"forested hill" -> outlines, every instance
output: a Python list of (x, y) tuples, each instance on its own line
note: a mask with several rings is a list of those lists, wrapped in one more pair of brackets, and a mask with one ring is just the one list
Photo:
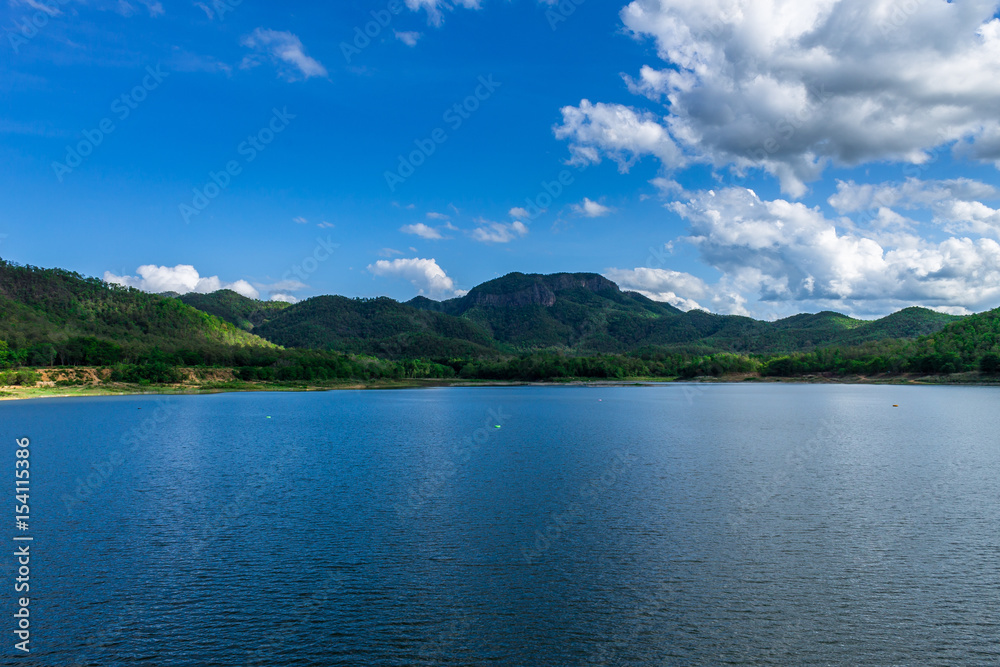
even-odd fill
[(291, 304), (278, 301), (262, 301), (247, 298), (231, 290), (226, 289), (209, 294), (190, 293), (185, 295), (165, 294), (161, 296), (173, 296), (192, 307), (225, 320), (246, 331), (251, 331), (265, 322), (273, 315)]
[(218, 358), (236, 347), (274, 347), (271, 343), (239, 329), (230, 323), (173, 299), (105, 283), (101, 280), (58, 269), (45, 269), (29, 266), (19, 266), (0, 260), (0, 338), (32, 365), (49, 365), (54, 363), (103, 365), (146, 357), (155, 352), (173, 353), (183, 352), (193, 360)]
[(865, 321), (830, 312), (799, 315), (773, 322), (694, 311), (685, 313), (672, 306), (625, 290), (600, 275), (591, 273), (542, 275), (514, 273), (477, 286), (461, 298), (438, 302), (420, 296), (403, 304), (387, 298), (357, 299), (330, 296), (318, 297), (290, 306), (255, 301), (225, 290), (211, 295), (186, 295), (178, 298), (282, 346), (326, 349), (396, 358), (517, 354), (545, 350), (576, 354), (664, 352), (704, 353), (725, 352), (769, 354), (805, 351), (836, 345), (843, 346), (888, 339), (911, 339), (936, 332), (961, 319), (922, 308), (909, 308), (876, 321)]

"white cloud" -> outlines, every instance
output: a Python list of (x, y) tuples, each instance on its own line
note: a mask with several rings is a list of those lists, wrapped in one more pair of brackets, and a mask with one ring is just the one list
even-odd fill
[(948, 233), (969, 233), (1000, 238), (1000, 210), (989, 207), (980, 200), (1000, 200), (1000, 189), (985, 183), (965, 178), (948, 180), (924, 181), (912, 178), (900, 183), (866, 184), (838, 181), (838, 192), (829, 198), (828, 203), (841, 213), (856, 213), (877, 210), (876, 220), (898, 216), (890, 207), (912, 210), (928, 210), (933, 214), (933, 222), (942, 226)]
[(477, 219), (480, 226), (473, 230), (471, 234), (473, 239), (480, 242), (489, 243), (507, 243), (528, 234), (529, 230), (526, 225), (519, 221), (515, 221), (511, 223), (504, 223), (494, 222), (482, 219)]
[(317, 227), (325, 229), (330, 229), (335, 228), (335, 224), (324, 221), (317, 224)]
[(420, 294), (424, 294), (436, 298), (451, 298), (465, 293), (455, 289), (454, 282), (437, 263), (435, 259), (411, 258), (413, 259), (378, 260), (375, 264), (367, 266), (368, 271), (374, 275), (382, 277), (399, 278), (407, 280), (417, 288)]
[(443, 220), (449, 220), (450, 216), (449, 215), (436, 212), (428, 212), (426, 215), (428, 219)]
[(579, 204), (572, 205), (572, 209), (577, 213), (587, 217), (594, 218), (606, 216), (612, 213), (615, 210), (604, 205), (586, 198)]
[(403, 252), (392, 248), (384, 248), (379, 251), (379, 255), (383, 257), (391, 257), (404, 254)]
[(802, 303), (860, 314), (883, 314), (915, 303), (941, 308), (987, 309), (1000, 303), (1000, 244), (993, 240), (950, 237), (936, 243), (902, 231), (884, 238), (877, 232), (841, 228), (818, 209), (782, 200), (764, 201), (747, 189), (697, 192), (688, 202), (671, 204), (671, 209), (690, 222), (690, 235), (686, 240), (700, 250), (702, 259), (724, 275), (714, 290), (713, 300), (736, 295), (749, 302), (754, 300), (791, 313), (802, 309)]
[(624, 289), (637, 292), (653, 300), (666, 302), (684, 311), (703, 309), (696, 299), (703, 299), (710, 294), (709, 288), (702, 279), (690, 274), (670, 270), (653, 268), (636, 268), (631, 270), (617, 269), (609, 269), (603, 274)]
[(950, 200), (939, 204), (933, 208), (936, 221), (943, 223), (946, 231), (953, 233), (969, 233), (984, 236), (992, 236), (1000, 239), (1000, 210), (991, 208), (978, 201), (970, 201)]
[(631, 90), (661, 104), (665, 118), (617, 104), (601, 105), (586, 101), (563, 110), (563, 123), (555, 133), (570, 142), (571, 157), (577, 162), (597, 162), (605, 155), (617, 161), (623, 170), (642, 155), (656, 155), (668, 171), (693, 161), (737, 169), (762, 168), (780, 180), (783, 191), (800, 198), (829, 163), (850, 166), (874, 161), (927, 162), (930, 150), (955, 143), (955, 152), (975, 159), (1000, 163), (1000, 20), (994, 17), (1000, 4), (995, 0), (914, 0), (634, 0), (621, 11), (622, 22), (637, 40), (652, 39), (661, 62), (642, 67), (636, 78), (626, 78)]
[(479, 9), (481, 5), (481, 0), (450, 0), (450, 2), (445, 0), (405, 0), (406, 6), (413, 11), (426, 10), (428, 14), (428, 22), (433, 25), (441, 25), (443, 21), (442, 9), (451, 9), (452, 4), (458, 5), (470, 9)]
[[(268, 55), (281, 69), (282, 76), (290, 80), (301, 78), (306, 79), (313, 77), (327, 77), (328, 73), (325, 67), (316, 60), (307, 55), (300, 39), (290, 32), (259, 28), (241, 40), (242, 45)], [(248, 56), (243, 63), (244, 68), (260, 64), (255, 57)]]
[(422, 36), (422, 33), (414, 31), (394, 31), (395, 37), (404, 44), (410, 47), (415, 47)]
[[(119, 0), (115, 1), (109, 0), (95, 2), (91, 0), (61, 0), (57, 3), (40, 0), (10, 0), (9, 5), (14, 6), (25, 6), (31, 9), (44, 12), (50, 16), (59, 16), (63, 13), (55, 4), (65, 5), (75, 1), (78, 4), (84, 4), (99, 11), (112, 11), (127, 18), (135, 15), (138, 11), (134, 5), (126, 0)], [(155, 18), (164, 15), (165, 11), (161, 3), (157, 0), (138, 0), (144, 6), (151, 17)]]
[(192, 265), (178, 265), (174, 267), (144, 265), (137, 269), (138, 276), (118, 276), (110, 272), (105, 272), (104, 281), (109, 283), (136, 288), (150, 293), (175, 292), (182, 294), (193, 292), (200, 293), (210, 293), (223, 289), (230, 289), (244, 296), (255, 299), (259, 298), (260, 292), (244, 279), (233, 282), (223, 282), (218, 276), (202, 277)]
[(299, 216), (294, 218), (293, 217), (293, 222), (295, 222), (298, 224), (308, 224), (308, 220), (303, 217)]
[(908, 209), (922, 208), (942, 202), (955, 200), (967, 202), (985, 199), (1000, 199), (1000, 191), (994, 186), (975, 180), (964, 178), (948, 180), (927, 181), (911, 178), (902, 183), (860, 184), (837, 180), (838, 192), (827, 200), (835, 209), (842, 213), (848, 213), (883, 207), (901, 206)]
[(527, 219), (531, 218), (531, 214), (527, 209), (520, 207), (515, 207), (509, 210), (509, 215), (513, 218), (522, 218)]
[(581, 165), (601, 162), (603, 154), (615, 161), (622, 173), (627, 172), (636, 161), (645, 155), (654, 155), (670, 168), (682, 166), (685, 157), (658, 118), (652, 114), (618, 104), (591, 103), (584, 98), (578, 107), (567, 106), (562, 109), (563, 123), (554, 130), (556, 138), (570, 141), (571, 163)]
[(283, 302), (293, 304), (298, 303), (299, 299), (291, 294), (272, 294), (269, 301)]
[(423, 223), (417, 223), (415, 224), (406, 225), (400, 228), (400, 231), (407, 234), (415, 235), (428, 240), (438, 240), (443, 238), (439, 231)]

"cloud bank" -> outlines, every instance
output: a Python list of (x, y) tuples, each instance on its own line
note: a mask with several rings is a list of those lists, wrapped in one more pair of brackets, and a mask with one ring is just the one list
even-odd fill
[[(930, 223), (917, 223), (886, 207), (879, 208), (862, 225), (849, 218), (831, 219), (818, 208), (781, 199), (761, 200), (751, 189), (731, 188), (692, 193), (689, 199), (668, 205), (674, 212), (689, 223), (689, 235), (681, 239), (695, 247), (703, 261), (723, 275), (713, 286), (688, 275), (650, 267), (628, 270), (610, 269), (607, 274), (624, 286), (683, 308), (686, 300), (710, 304), (710, 309), (725, 313), (781, 316), (800, 312), (804, 306), (816, 306), (861, 315), (880, 315), (918, 303), (946, 312), (964, 313), (989, 309), (1000, 300), (1000, 244), (992, 238), (963, 235), (931, 240), (934, 234), (919, 235), (913, 227), (929, 225), (936, 229), (973, 228), (996, 236), (1000, 225), (999, 212), (979, 202), (961, 198), (990, 186), (969, 181), (911, 182), (881, 187), (887, 200), (937, 211)], [(832, 199), (844, 211), (868, 207), (881, 190), (845, 183)]]
[(556, 136), (568, 141), (572, 162), (593, 164), (608, 157), (624, 171), (643, 156), (655, 156), (668, 172), (696, 162), (737, 171), (759, 167), (779, 179), (783, 192), (799, 199), (830, 164), (853, 166), (872, 161), (927, 162), (934, 148), (949, 147), (958, 155), (987, 162), (1000, 163), (1000, 22), (997, 1), (800, 0), (635, 0), (620, 12), (626, 29), (638, 40), (651, 40), (661, 61), (646, 65), (625, 80), (632, 92), (657, 105), (657, 111), (585, 100), (563, 109)]

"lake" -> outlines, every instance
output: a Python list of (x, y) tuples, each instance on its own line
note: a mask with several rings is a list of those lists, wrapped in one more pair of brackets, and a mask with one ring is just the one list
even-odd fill
[[(672, 385), (650, 387), (514, 387), (38, 400), (0, 403), (8, 490), (13, 488), (15, 438), (31, 438), (31, 657), (13, 660), (13, 585), (3, 583), (7, 664), (70, 665), (993, 665), (1000, 660), (1000, 393), (994, 388), (803, 385)], [(0, 559), (4, 580), (14, 580), (14, 558)]]

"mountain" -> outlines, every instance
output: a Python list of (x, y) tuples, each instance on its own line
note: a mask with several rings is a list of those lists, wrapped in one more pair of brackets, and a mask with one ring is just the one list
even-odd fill
[(806, 351), (829, 345), (851, 345), (887, 338), (912, 338), (934, 332), (961, 318), (913, 307), (872, 323), (832, 312), (798, 315), (771, 323), (745, 317), (716, 315), (702, 311), (683, 312), (669, 304), (653, 301), (637, 293), (621, 290), (614, 282), (594, 273), (562, 273), (550, 275), (514, 273), (480, 284), (461, 297), (440, 302), (419, 296), (403, 304), (390, 299), (351, 299), (335, 296), (316, 297), (294, 305), (262, 303), (228, 291), (179, 297), (186, 303), (203, 309), (245, 329), (252, 324), (254, 332), (280, 346), (325, 349), (387, 357), (479, 357), (547, 350), (576, 354), (659, 352), (713, 353), (718, 352), (763, 353)]
[(141, 356), (156, 350), (164, 352), (187, 351), (195, 355), (242, 347), (275, 347), (271, 343), (241, 330), (231, 324), (172, 298), (149, 294), (134, 289), (122, 287), (67, 271), (16, 265), (0, 260), (0, 338), (16, 349), (25, 350), (31, 363), (50, 364), (57, 360), (66, 363), (107, 363)]
[(585, 273), (545, 275), (513, 273), (477, 286), (464, 296), (437, 304), (421, 297), (407, 303), (413, 307), (441, 312), (476, 323), (489, 333), (497, 342), (516, 349), (561, 348), (590, 352), (609, 352), (624, 351), (636, 345), (636, 330), (643, 330), (660, 318), (680, 316), (683, 312), (667, 304), (653, 301), (637, 293), (621, 291), (615, 283), (597, 274)]
[(519, 349), (559, 348), (586, 353), (664, 349), (689, 352), (728, 352), (763, 353), (796, 351), (837, 344), (854, 344), (887, 338), (913, 338), (935, 332), (960, 318), (913, 307), (872, 323), (829, 311), (814, 314), (801, 314), (771, 323), (745, 317), (717, 315), (703, 311), (683, 312), (668, 304), (653, 301), (637, 293), (624, 291), (605, 277), (590, 273), (545, 275), (513, 273), (478, 286), (463, 297), (442, 302), (419, 297), (406, 303), (416, 308), (455, 315), (481, 324), (498, 342)]
[(211, 294), (153, 295), (60, 270), (18, 266), (0, 261), (0, 337), (33, 363), (105, 363), (166, 355), (196, 363), (250, 363), (241, 350), (283, 347), (321, 350), (395, 359), (494, 359), (535, 352), (554, 352), (569, 355), (683, 353), (697, 356), (722, 352), (784, 354), (891, 339), (912, 339), (975, 324), (981, 320), (946, 315), (912, 307), (871, 323), (831, 312), (798, 315), (773, 322), (695, 311), (687, 312), (619, 288), (614, 282), (594, 273), (527, 274), (513, 273), (479, 285), (462, 297), (439, 302), (421, 296), (403, 304), (388, 298), (352, 299), (339, 296), (318, 296), (296, 304), (257, 301), (225, 289)]

